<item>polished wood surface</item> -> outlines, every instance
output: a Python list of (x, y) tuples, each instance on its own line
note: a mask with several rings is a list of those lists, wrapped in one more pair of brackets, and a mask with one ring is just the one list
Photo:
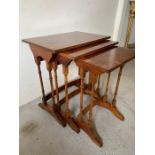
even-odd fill
[(96, 73), (101, 73), (112, 70), (129, 61), (134, 58), (135, 55), (134, 50), (132, 50), (125, 48), (119, 47), (117, 47), (106, 51), (104, 51), (101, 53), (100, 53), (93, 55), (87, 57), (82, 59), (78, 59), (76, 62), (80, 68), (81, 67), (82, 67), (87, 70), (90, 70)]
[(63, 64), (68, 65), (68, 63), (70, 63), (72, 61), (83, 57), (86, 56), (100, 52), (102, 49), (102, 51), (107, 49), (112, 48), (119, 43), (117, 42), (112, 41), (106, 40), (105, 41), (94, 44), (92, 44), (88, 46), (86, 46), (72, 50), (67, 51), (65, 52), (61, 52), (59, 55), (58, 53), (57, 60)]
[(70, 33), (59, 34), (46, 36), (31, 38), (22, 40), (27, 43), (39, 46), (47, 49), (54, 53), (55, 52), (66, 50), (68, 50), (80, 47), (93, 43), (100, 41), (102, 41), (111, 37), (107, 36), (101, 35), (87, 33), (83, 32), (68, 32)]

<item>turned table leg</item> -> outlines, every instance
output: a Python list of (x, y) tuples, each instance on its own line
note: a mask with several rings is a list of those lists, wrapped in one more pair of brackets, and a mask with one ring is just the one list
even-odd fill
[[(119, 87), (120, 80), (122, 73), (123, 66), (121, 66), (119, 71), (117, 80), (115, 89), (114, 94), (112, 101), (112, 103), (108, 102), (108, 94), (110, 79), (111, 72), (108, 72), (108, 75), (106, 84), (105, 95), (104, 93), (103, 97), (101, 97), (95, 96), (97, 95), (92, 92), (94, 91), (89, 92), (90, 95), (93, 94), (94, 100), (92, 106), (96, 106), (97, 105), (107, 109), (113, 113), (113, 115), (117, 117), (118, 119), (123, 120), (124, 120), (124, 116), (120, 113), (116, 106), (116, 99), (118, 91), (118, 87)], [(92, 110), (89, 109), (91, 108), (89, 104), (88, 106), (83, 109), (82, 112), (84, 114)]]
[(82, 130), (83, 128), (83, 130), (91, 139), (94, 143), (100, 147), (103, 145), (102, 141), (98, 134), (97, 133), (94, 128), (92, 119), (93, 111), (92, 112), (93, 108), (93, 100), (94, 86), (96, 82), (96, 76), (94, 76), (94, 75), (90, 73), (90, 78), (89, 83), (91, 86), (90, 102), (88, 107), (89, 113), (89, 117), (87, 121), (86, 122), (83, 118), (83, 93), (84, 89), (83, 87), (84, 83), (83, 76), (83, 69), (80, 69), (81, 84), (80, 95), (80, 114), (79, 114), (77, 119), (77, 123)]
[(65, 116), (67, 119), (69, 116), (69, 105), (68, 92), (68, 77), (67, 79), (68, 75), (68, 67), (64, 66), (63, 67), (64, 81), (65, 89), (66, 103)]
[(93, 98), (94, 94), (94, 90), (95, 84), (97, 80), (97, 75), (94, 75), (94, 74), (90, 72), (90, 76), (91, 90), (90, 95), (89, 108), (89, 115), (88, 122), (91, 126), (93, 120), (92, 119), (93, 115), (92, 117), (93, 113), (93, 100), (94, 102)]
[(89, 120), (88, 120), (90, 124), (92, 123), (92, 119), (93, 107), (93, 95), (92, 95), (94, 91), (94, 84), (92, 82), (91, 85), (92, 83), (91, 88), (91, 92), (89, 106), (90, 104), (89, 109)]
[(101, 75), (98, 75), (98, 80), (97, 85), (96, 92), (100, 97), (100, 83)]
[(116, 98), (118, 93), (118, 89), (121, 77), (122, 73), (123, 66), (121, 66), (119, 71), (116, 85), (114, 95), (112, 100), (112, 104), (115, 105), (116, 103)]
[(53, 79), (51, 71), (52, 73), (52, 64), (50, 63), (45, 64), (47, 65), (47, 69), (48, 71), (50, 84), (52, 97), (53, 103), (55, 106), (55, 101), (54, 88)]
[(110, 78), (110, 74), (111, 74), (109, 71), (108, 75), (106, 87), (105, 94), (103, 97), (103, 98), (102, 102), (100, 99), (96, 99), (97, 105), (101, 106), (108, 109), (109, 110), (119, 119), (122, 120), (124, 120), (124, 116), (120, 113), (116, 106), (116, 99), (118, 91), (119, 84), (122, 72), (123, 66), (121, 66), (119, 71), (117, 80), (115, 89), (114, 94), (112, 101), (112, 103), (109, 103), (108, 100), (108, 93)]
[(36, 66), (37, 64), (38, 73), (40, 82), (42, 94), (42, 98), (43, 104), (45, 104), (46, 106), (47, 103), (45, 99), (45, 93), (43, 81), (42, 77), (41, 70), (40, 66), (41, 62), (40, 58), (38, 57), (39, 58), (35, 58)]
[(111, 108), (111, 110), (114, 115), (121, 120), (124, 120), (124, 116), (119, 112), (116, 106), (116, 98), (118, 93), (118, 89), (121, 77), (122, 73), (123, 66), (121, 66), (119, 71), (117, 80), (114, 94), (112, 101)]
[(57, 63), (55, 61), (53, 64), (54, 72), (55, 84), (56, 88), (56, 92), (57, 104), (59, 104), (59, 89), (58, 85), (57, 72)]
[(77, 133), (81, 132), (80, 131), (80, 130), (75, 121), (72, 117), (69, 111), (69, 104), (68, 89), (68, 66), (63, 65), (62, 67), (63, 67), (64, 80), (65, 90), (66, 104), (65, 110), (64, 117), (69, 126)]
[(82, 113), (83, 107), (83, 96), (84, 82), (84, 70), (82, 69), (80, 69), (80, 76), (81, 80), (80, 91), (80, 113), (79, 120), (82, 121), (83, 119), (83, 111)]
[(51, 89), (51, 91), (53, 98), (52, 97), (53, 101), (53, 105), (49, 105), (46, 101), (45, 97), (45, 93), (44, 88), (43, 81), (41, 73), (40, 64), (40, 58), (35, 58), (37, 65), (39, 76), (41, 86), (43, 97), (43, 103), (40, 103), (39, 106), (43, 109), (50, 113), (56, 120), (58, 123), (64, 127), (65, 127), (66, 123), (64, 119), (62, 117), (58, 109), (55, 105), (54, 93), (53, 86), (53, 82), (52, 78), (51, 71), (52, 68), (50, 63), (47, 64), (47, 69), (49, 73), (49, 77)]
[(110, 80), (111, 72), (108, 72), (108, 75), (106, 84), (106, 88), (105, 93), (103, 97), (103, 102), (106, 102), (108, 100), (108, 96), (109, 86)]

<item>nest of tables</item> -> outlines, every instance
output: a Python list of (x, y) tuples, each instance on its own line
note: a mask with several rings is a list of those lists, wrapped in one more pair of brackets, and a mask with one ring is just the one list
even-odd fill
[[(133, 59), (135, 55), (133, 50), (130, 50), (126, 48), (119, 47), (117, 42), (110, 40), (110, 36), (99, 35), (95, 34), (80, 32), (70, 32), (68, 33), (25, 39), (23, 41), (29, 44), (34, 57), (35, 62), (37, 66), (40, 83), (41, 87), (42, 95), (42, 102), (38, 104), (40, 107), (50, 113), (60, 125), (64, 127), (67, 125), (71, 127), (76, 133), (79, 133), (81, 129), (88, 135), (95, 144), (101, 147), (103, 144), (102, 140), (98, 134), (94, 129), (93, 116), (93, 107), (98, 106), (108, 109), (115, 116), (120, 120), (124, 120), (124, 116), (118, 111), (116, 104), (116, 98), (118, 93), (118, 89), (122, 73), (122, 69), (127, 62)], [(45, 95), (45, 90), (40, 66), (42, 61), (46, 61), (46, 66), (49, 76), (51, 91)], [(109, 84), (110, 80), (111, 72), (119, 67), (119, 71), (113, 96), (111, 103), (108, 98)], [(75, 118), (69, 109), (69, 99), (73, 97), (80, 93), (80, 100), (79, 104), (80, 110), (78, 116)], [(69, 66), (71, 62), (75, 62), (79, 70), (78, 77), (76, 80), (68, 81)], [(100, 89), (101, 74), (107, 74), (107, 80), (105, 89), (104, 94), (100, 94), (101, 87)], [(59, 65), (62, 65), (62, 73), (64, 77), (64, 85), (59, 86), (58, 81), (57, 69)], [(86, 94), (90, 96), (88, 106), (83, 107), (83, 96)], [(76, 86), (76, 89), (70, 93), (68, 93), (68, 88), (72, 86)], [(64, 97), (60, 101), (59, 95), (63, 90), (65, 93)], [(90, 74), (89, 75), (89, 82), (85, 84), (86, 73)], [(84, 120), (84, 115), (88, 112), (88, 118)], [(48, 103), (48, 99), (52, 99), (52, 105)], [(65, 103), (65, 111), (60, 107)]]

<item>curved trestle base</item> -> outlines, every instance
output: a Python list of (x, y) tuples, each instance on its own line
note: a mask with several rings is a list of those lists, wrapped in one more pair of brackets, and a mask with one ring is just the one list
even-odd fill
[(78, 118), (76, 121), (78, 125), (90, 138), (97, 146), (102, 147), (103, 145), (102, 139), (101, 139), (93, 127), (93, 123), (90, 123), (83, 120), (80, 121)]
[(39, 103), (39, 106), (43, 109), (50, 113), (62, 127), (65, 127), (66, 126), (66, 122), (62, 116), (59, 110), (57, 110), (59, 109), (55, 107), (57, 106), (42, 103)]

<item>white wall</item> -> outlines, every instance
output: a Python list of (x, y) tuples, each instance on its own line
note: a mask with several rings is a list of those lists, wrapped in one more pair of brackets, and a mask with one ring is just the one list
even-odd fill
[[(59, 33), (73, 31), (81, 31), (102, 34), (113, 35), (114, 25), (117, 8), (118, 2), (117, 0), (20, 0), (20, 39), (39, 36), (42, 35), (46, 35)], [(40, 96), (41, 94), (37, 71), (31, 52), (27, 44), (20, 42), (20, 106)], [(43, 74), (46, 89), (50, 91), (46, 70), (43, 65)], [(72, 66), (70, 77), (75, 76), (76, 68), (75, 66)], [(60, 83), (63, 83), (63, 79), (60, 67), (58, 71)]]
[(123, 25), (122, 23), (124, 23), (124, 19), (125, 17), (124, 13), (126, 9), (127, 5), (127, 3), (130, 1), (126, 0), (118, 0), (118, 4), (116, 13), (114, 25), (113, 34), (113, 40), (120, 40), (121, 33)]

